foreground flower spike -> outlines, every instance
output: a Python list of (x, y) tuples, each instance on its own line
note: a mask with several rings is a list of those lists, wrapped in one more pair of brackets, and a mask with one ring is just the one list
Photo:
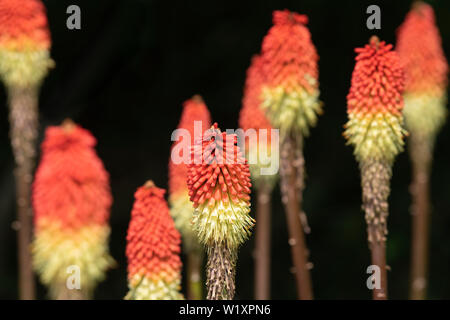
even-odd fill
[(318, 66), (318, 55), (312, 42), (310, 33), (306, 25), (308, 21), (307, 16), (285, 10), (273, 12), (273, 26), (264, 39), (261, 54), (264, 83), (262, 87), (263, 108), (272, 126), (280, 130), (281, 148), (280, 156), (281, 160), (280, 172), (281, 180), (281, 189), (286, 210), (292, 257), (295, 268), (297, 290), (299, 299), (313, 299), (313, 294), (308, 259), (308, 253), (304, 233), (309, 231), (305, 215), (302, 209), (302, 194), (304, 187), (304, 172), (303, 139), (310, 134), (310, 128), (317, 123), (317, 115), (322, 112), (319, 99)]
[(200, 242), (206, 246), (208, 255), (207, 272), (207, 300), (228, 300), (233, 299), (235, 291), (234, 281), (238, 247), (250, 236), (254, 221), (250, 216), (250, 191), (251, 185), (249, 167), (238, 146), (236, 135), (222, 133), (216, 123), (208, 130), (204, 134), (201, 140), (198, 140), (192, 149), (192, 162), (189, 166), (188, 177), (187, 181), (190, 199), (195, 207), (193, 222)]
[[(108, 241), (110, 230), (108, 222), (112, 200), (109, 184), (109, 176), (94, 149), (96, 140), (89, 132), (67, 119), (62, 126), (54, 126), (47, 128), (42, 146), (42, 155), (32, 188), (32, 199), (34, 211), (35, 233), (32, 249), (34, 266), (42, 282), (49, 287), (51, 297), (55, 299), (83, 299), (90, 298), (95, 287), (105, 276), (105, 271), (113, 265), (114, 261), (109, 254)], [(80, 277), (73, 282), (81, 288), (70, 290), (67, 286), (68, 272)]]
[(347, 109), (349, 120), (346, 125), (345, 135), (349, 143), (355, 147), (355, 156), (360, 163), (363, 207), (367, 224), (368, 240), (372, 256), (372, 264), (378, 266), (381, 272), (381, 288), (373, 290), (373, 299), (387, 299), (386, 251), (385, 246), (387, 231), (388, 205), (388, 198), (390, 191), (390, 180), (392, 173), (392, 165), (395, 157), (403, 148), (405, 131), (402, 127), (403, 121), (402, 110), (403, 106), (404, 74), (397, 55), (392, 49), (392, 45), (379, 41), (377, 37), (373, 36), (365, 47), (356, 49), (356, 64), (352, 76), (350, 92), (347, 97)]
[[(258, 224), (256, 228), (255, 243), (255, 261), (254, 265), (255, 271), (255, 298), (258, 300), (265, 300), (270, 299), (270, 245), (271, 233), (270, 229), (271, 225), (271, 195), (274, 185), (277, 180), (277, 174), (262, 174), (262, 169), (271, 166), (260, 160), (262, 150), (267, 150), (267, 155), (269, 159), (279, 158), (279, 154), (275, 155), (271, 154), (271, 132), (272, 128), (262, 109), (262, 103), (261, 90), (264, 82), (261, 68), (262, 66), (262, 60), (260, 56), (254, 56), (252, 60), (251, 64), (247, 71), (247, 75), (242, 103), (242, 108), (240, 112), (239, 125), (244, 131), (255, 130), (256, 142), (250, 145), (251, 139), (245, 142), (247, 159), (253, 159), (250, 163), (250, 170), (253, 183), (257, 191), (257, 200), (256, 217)], [(265, 136), (261, 133), (265, 130)]]
[[(176, 228), (181, 232), (183, 240), (183, 247), (187, 255), (187, 275), (188, 283), (187, 298), (193, 300), (198, 300), (202, 299), (202, 288), (201, 273), (203, 258), (203, 248), (199, 243), (195, 232), (192, 227), (192, 220), (194, 209), (189, 199), (187, 183), (186, 184), (188, 171), (187, 163), (175, 163), (171, 153), (171, 158), (169, 162), (169, 197), (170, 211), (175, 223)], [(210, 114), (205, 104), (200, 96), (197, 95), (183, 103), (183, 110), (178, 129), (185, 131), (180, 133), (173, 145), (172, 152), (178, 145), (189, 143), (189, 146), (193, 145), (196, 139), (201, 138), (202, 132), (211, 126)], [(190, 137), (190, 141), (184, 141), (183, 134), (189, 133)], [(196, 124), (199, 128), (194, 128)], [(184, 156), (177, 154), (175, 156)]]
[(126, 254), (128, 259), (128, 273), (129, 291), (125, 299), (138, 300), (178, 300), (184, 297), (180, 294), (181, 272), (182, 264), (179, 256), (181, 238), (170, 215), (168, 207), (164, 198), (165, 190), (156, 187), (152, 181), (148, 181), (135, 192), (135, 201), (131, 214), (131, 220), (128, 228)]
[(448, 65), (443, 52), (440, 35), (436, 25), (432, 6), (418, 1), (407, 15), (405, 20), (398, 31), (397, 51), (405, 69), (406, 78), (404, 99), (405, 103), (404, 112), (406, 127), (410, 133), (410, 137), (408, 147), (413, 168), (412, 173), (413, 178), (410, 189), (412, 194), (412, 214), (413, 218), (412, 229), (411, 282), (410, 299), (426, 299), (428, 265), (429, 217), (431, 213), (430, 202), (430, 178), (434, 145), (438, 132), (444, 124), (447, 113), (446, 105), (447, 99)]
[(48, 28), (44, 5), (38, 0), (0, 0), (0, 77), (7, 90), (8, 96), (10, 131), (11, 142), (16, 165), (15, 171), (17, 204), (18, 234), (19, 295), (21, 299), (34, 299), (35, 293), (35, 288), (29, 248), (31, 241), (32, 217), (30, 200), (30, 188), (35, 161), (36, 152), (35, 147), (38, 128), (38, 103), (39, 87), (48, 70), (54, 64), (50, 57), (50, 34)]

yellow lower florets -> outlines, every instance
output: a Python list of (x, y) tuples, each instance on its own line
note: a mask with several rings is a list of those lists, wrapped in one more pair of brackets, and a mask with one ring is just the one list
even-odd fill
[(129, 291), (125, 298), (125, 299), (130, 300), (183, 300), (184, 298), (180, 292), (181, 286), (179, 277), (173, 280), (169, 282), (169, 281), (162, 280), (166, 278), (163, 274), (159, 279), (150, 279), (145, 276), (139, 274), (135, 274), (129, 282)]
[(407, 133), (403, 126), (403, 117), (400, 115), (396, 116), (389, 113), (384, 113), (379, 112), (375, 113), (351, 112), (348, 114), (349, 118), (345, 128), (344, 136), (348, 139), (348, 143), (355, 147), (354, 153), (358, 161), (370, 159), (377, 160), (382, 160), (392, 162), (397, 154), (404, 150), (404, 137)]
[(80, 289), (89, 296), (97, 284), (105, 278), (105, 271), (114, 265), (115, 262), (108, 252), (108, 239), (110, 232), (109, 226), (102, 226), (98, 225), (86, 226), (76, 230), (62, 230), (56, 223), (44, 222), (39, 224), (34, 241), (32, 245), (33, 261), (34, 268), (39, 276), (42, 282), (50, 288), (50, 292), (53, 297), (57, 297), (59, 289), (66, 284), (69, 277), (75, 274), (68, 270), (69, 267), (77, 267), (79, 271), (80, 281)]
[(274, 128), (279, 128), (281, 137), (292, 130), (299, 130), (305, 136), (309, 136), (309, 127), (315, 126), (317, 121), (317, 115), (322, 113), (321, 103), (319, 100), (319, 90), (317, 89), (310, 93), (300, 87), (288, 91), (282, 86), (278, 86), (274, 88), (264, 86), (262, 89), (262, 107), (271, 123)]
[(50, 57), (49, 50), (27, 51), (16, 51), (5, 49), (0, 49), (0, 76), (2, 80), (7, 86), (16, 87), (23, 87), (39, 85), (47, 74), (49, 69), (54, 66), (54, 62)]
[(445, 94), (437, 96), (437, 95), (408, 93), (404, 95), (404, 108), (403, 112), (407, 129), (414, 134), (419, 134), (428, 139), (434, 139), (439, 129), (444, 125), (447, 115), (447, 110), (445, 106), (446, 104), (447, 98)]
[[(262, 160), (259, 150), (259, 144), (248, 149), (247, 155), (247, 159), (249, 159), (249, 167), (251, 175), (252, 183), (257, 188), (262, 184), (264, 184), (271, 188), (275, 185), (278, 179), (279, 157), (279, 152), (273, 155), (270, 149), (270, 145), (268, 146), (267, 159)], [(250, 160), (256, 159), (255, 163)]]
[(241, 200), (237, 203), (228, 203), (226, 204), (222, 201), (216, 202), (214, 206), (210, 207), (207, 203), (201, 205), (195, 210), (193, 219), (194, 227), (197, 233), (200, 242), (207, 245), (213, 243), (226, 243), (229, 248), (236, 248), (246, 240), (247, 240), (251, 233), (251, 229), (256, 221), (249, 215), (250, 209), (248, 202)]
[(200, 248), (196, 233), (193, 228), (193, 222), (192, 222), (194, 210), (192, 203), (189, 199), (188, 190), (187, 192), (174, 194), (169, 196), (170, 211), (171, 215), (174, 220), (176, 229), (179, 230), (182, 236), (184, 249), (189, 252), (190, 251), (200, 249)]

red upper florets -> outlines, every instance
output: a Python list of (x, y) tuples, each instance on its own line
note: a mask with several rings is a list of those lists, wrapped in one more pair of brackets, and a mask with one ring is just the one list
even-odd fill
[(128, 228), (126, 254), (128, 259), (128, 274), (130, 278), (138, 273), (153, 279), (172, 281), (177, 277), (181, 271), (180, 248), (181, 239), (179, 234), (170, 215), (167, 204), (164, 198), (165, 190), (155, 187), (153, 182), (149, 181), (143, 186), (138, 189), (135, 194), (135, 202), (131, 214), (131, 220)]
[(269, 31), (263, 41), (262, 48), (262, 70), (268, 85), (273, 86), (281, 85), (288, 91), (299, 86), (310, 92), (317, 87), (318, 70), (317, 66), (318, 56), (315, 48), (311, 40), (311, 36), (308, 29), (305, 25), (308, 21), (307, 16), (283, 10), (285, 11), (274, 11), (273, 16), (273, 26)]
[(46, 131), (45, 138), (42, 144), (42, 157), (35, 176), (32, 198), (36, 223), (38, 227), (41, 220), (49, 220), (59, 223), (64, 228), (77, 228), (92, 224), (105, 224), (109, 217), (112, 200), (109, 184), (109, 176), (94, 149), (96, 142), (95, 138), (87, 130), (67, 121), (64, 125), (49, 127)]
[(210, 207), (214, 206), (216, 202), (221, 201), (225, 204), (228, 204), (230, 199), (234, 204), (241, 200), (246, 201), (250, 201), (250, 188), (251, 188), (249, 167), (238, 146), (236, 145), (237, 139), (236, 135), (222, 133), (216, 123), (212, 128), (206, 131), (201, 141), (201, 145), (193, 146), (193, 163), (189, 165), (188, 178), (187, 182), (189, 190), (190, 200), (194, 203), (194, 207), (207, 202)]
[(433, 10), (431, 6), (427, 4), (419, 2), (414, 5), (412, 9), (407, 15), (405, 20), (398, 30), (398, 38), (397, 51), (404, 66), (406, 75), (406, 91), (424, 91), (428, 93), (436, 90), (440, 91), (445, 90), (447, 82), (448, 65), (443, 52), (439, 32), (435, 24), (435, 19)]
[(403, 107), (403, 101), (402, 94), (404, 86), (404, 74), (398, 58), (397, 53), (392, 50), (392, 45), (387, 44), (383, 41), (379, 42), (378, 38), (374, 36), (364, 48), (358, 48), (354, 51), (358, 53), (356, 60), (356, 64), (353, 72), (350, 91), (347, 97), (348, 111), (350, 112), (354, 110), (366, 113), (390, 113), (396, 115), (400, 113)]
[(25, 45), (24, 41), (32, 41), (34, 45), (44, 49), (49, 49), (51, 41), (49, 33), (45, 8), (40, 0), (0, 0), (0, 46), (9, 45), (13, 42), (18, 45)]
[(244, 96), (242, 101), (243, 107), (240, 112), (239, 125), (243, 130), (252, 129), (267, 129), (269, 140), (270, 138), (270, 129), (272, 128), (261, 107), (261, 88), (264, 82), (261, 68), (262, 66), (262, 60), (260, 56), (254, 56), (252, 60), (251, 64), (247, 71), (247, 76), (244, 91)]
[[(193, 98), (186, 101), (183, 105), (183, 112), (177, 129), (185, 129), (189, 131), (191, 138), (190, 145), (193, 145), (195, 140), (201, 137), (201, 136), (206, 129), (210, 127), (211, 123), (210, 114), (205, 104), (200, 96), (194, 96)], [(187, 188), (186, 182), (187, 174), (187, 164), (182, 163), (180, 164), (174, 164), (172, 160), (169, 161), (169, 191), (171, 195), (181, 190), (186, 190)], [(199, 133), (194, 133), (194, 121), (201, 121), (201, 128)], [(173, 147), (180, 143), (186, 143), (181, 136), (180, 139), (174, 143)], [(199, 136), (194, 136), (194, 134), (198, 134)]]

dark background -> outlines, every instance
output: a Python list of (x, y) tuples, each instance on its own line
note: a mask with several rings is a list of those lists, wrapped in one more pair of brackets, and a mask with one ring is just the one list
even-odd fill
[[(169, 137), (178, 124), (182, 102), (197, 93), (202, 95), (215, 121), (223, 128), (236, 128), (246, 71), (252, 55), (259, 52), (262, 39), (270, 27), (272, 10), (285, 8), (309, 15), (309, 27), (320, 57), (320, 90), (325, 112), (305, 146), (307, 177), (304, 205), (313, 231), (307, 238), (314, 267), (312, 273), (315, 296), (320, 299), (369, 299), (371, 294), (366, 287), (366, 269), (370, 262), (363, 213), (360, 208), (360, 186), (358, 166), (342, 135), (343, 125), (346, 121), (346, 97), (354, 64), (354, 48), (363, 46), (374, 33), (390, 43), (395, 43), (395, 32), (410, 7), (411, 1), (272, 1), (191, 1), (181, 2), (134, 0), (113, 1), (109, 0), (75, 1), (45, 0), (53, 43), (52, 56), (56, 63), (42, 87), (40, 103), (41, 137), (46, 126), (60, 123), (67, 116), (91, 131), (98, 139), (97, 151), (110, 174), (114, 201), (110, 220), (112, 231), (110, 246), (112, 254), (119, 264), (98, 287), (96, 294), (97, 299), (120, 299), (127, 293), (125, 247), (125, 238), (135, 189), (150, 178), (158, 185), (167, 188), (167, 166), (171, 142)], [(433, 207), (429, 298), (450, 298), (450, 186), (449, 153), (450, 133), (448, 124), (440, 134), (437, 142), (432, 180), (432, 195)], [(389, 279), (390, 298), (407, 299), (410, 250), (410, 166), (407, 154), (403, 152), (395, 163), (391, 194), (387, 259), (390, 266)], [(0, 95), (0, 156), (0, 298), (15, 299), (17, 295), (16, 239), (11, 224), (15, 218), (13, 162), (9, 139), (5, 91), (1, 87)], [(273, 299), (292, 299), (296, 297), (293, 277), (289, 271), (291, 264), (284, 213), (277, 188), (273, 194), (272, 295)], [(236, 299), (253, 299), (253, 239), (242, 246), (238, 262)], [(431, 1), (435, 9), (446, 55), (450, 57), (450, 1)], [(82, 29), (78, 31), (66, 29), (66, 7), (71, 4), (79, 4), (82, 12)], [(382, 29), (373, 31), (366, 29), (366, 9), (369, 4), (378, 4), (381, 8)], [(39, 298), (46, 298), (45, 288), (39, 286)]]

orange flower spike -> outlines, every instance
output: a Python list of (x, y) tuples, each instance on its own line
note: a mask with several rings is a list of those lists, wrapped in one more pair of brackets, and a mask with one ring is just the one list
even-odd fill
[(36, 172), (32, 190), (32, 199), (34, 211), (35, 237), (32, 248), (33, 252), (33, 264), (43, 283), (50, 287), (52, 293), (56, 298), (60, 289), (65, 286), (67, 278), (67, 267), (74, 265), (79, 267), (83, 275), (81, 279), (81, 288), (87, 295), (91, 294), (97, 283), (105, 277), (105, 271), (115, 263), (108, 253), (108, 239), (110, 231), (108, 222), (112, 200), (109, 184), (109, 176), (94, 149), (96, 142), (95, 138), (86, 130), (68, 120), (61, 126), (49, 127), (46, 131), (45, 138), (42, 144), (42, 155), (40, 164)]
[(255, 221), (250, 217), (250, 188), (251, 188), (249, 167), (237, 144), (237, 137), (233, 135), (222, 133), (216, 123), (210, 129), (206, 131), (202, 139), (197, 141), (197, 146), (192, 147), (193, 161), (189, 166), (188, 177), (187, 181), (190, 199), (196, 209), (194, 213), (193, 223), (200, 242), (209, 245), (226, 243), (228, 247), (232, 249), (236, 248), (246, 240), (250, 234), (250, 230)]
[(49, 70), (54, 64), (50, 57), (49, 52), (51, 44), (45, 9), (41, 1), (37, 0), (2, 0), (0, 3), (0, 75), (2, 79), (8, 86), (23, 87), (31, 85), (39, 85)]
[(207, 267), (207, 299), (211, 300), (222, 299), (228, 300), (233, 299), (235, 291), (234, 279), (238, 248), (249, 236), (254, 225), (254, 219), (250, 217), (250, 188), (251, 188), (249, 167), (238, 146), (236, 135), (222, 133), (216, 123), (199, 138), (191, 149), (192, 161), (188, 167), (187, 183), (189, 190), (189, 195), (195, 209), (193, 220), (193, 227), (197, 234), (199, 241), (207, 247), (208, 258)]
[(135, 201), (131, 214), (131, 220), (128, 228), (126, 254), (128, 259), (128, 268), (129, 292), (125, 299), (140, 300), (153, 300), (184, 299), (180, 293), (181, 273), (182, 264), (179, 256), (181, 239), (169, 212), (167, 204), (164, 198), (165, 190), (156, 187), (151, 180), (135, 192)]
[(448, 65), (443, 51), (441, 38), (436, 24), (433, 10), (431, 6), (422, 2), (416, 2), (398, 30), (397, 39), (397, 51), (405, 70), (406, 77), (404, 98), (405, 102), (404, 114), (407, 128), (428, 138), (433, 140), (438, 131), (444, 124), (447, 113), (446, 105), (447, 97), (446, 89), (448, 82)]
[(251, 64), (247, 71), (247, 76), (244, 89), (244, 96), (242, 102), (243, 106), (240, 113), (239, 124), (243, 130), (254, 129), (267, 129), (269, 135), (272, 127), (264, 112), (261, 107), (262, 102), (261, 91), (264, 81), (264, 77), (262, 73), (262, 65), (263, 59), (259, 56), (254, 56), (252, 59)]
[[(171, 158), (169, 161), (169, 199), (170, 211), (175, 223), (176, 228), (181, 232), (183, 239), (183, 243), (187, 251), (197, 249), (198, 243), (196, 235), (192, 228), (192, 223), (193, 209), (192, 204), (189, 200), (188, 192), (188, 188), (186, 183), (188, 171), (187, 164), (183, 163), (175, 164)], [(197, 95), (183, 103), (183, 110), (178, 128), (187, 130), (191, 138), (190, 144), (193, 145), (196, 138), (195, 134), (201, 135), (205, 129), (211, 126), (210, 114), (205, 104), (200, 96)], [(194, 122), (197, 121), (201, 123), (201, 127), (198, 133), (194, 131)], [(173, 143), (172, 151), (179, 143), (185, 143), (185, 141), (180, 140)]]
[(321, 113), (321, 104), (319, 100), (318, 69), (317, 65), (318, 57), (316, 50), (312, 42), (310, 33), (306, 25), (308, 21), (307, 16), (285, 10), (273, 12), (273, 26), (263, 40), (262, 49), (262, 72), (264, 76), (264, 84), (262, 90), (263, 107), (273, 127), (279, 128), (282, 137), (292, 130), (299, 131), (306, 137), (309, 133), (309, 127), (315, 125), (317, 121), (317, 115)]
[[(264, 180), (271, 188), (275, 184), (277, 175), (261, 174), (262, 170), (271, 166), (271, 162), (267, 164), (260, 161), (261, 153), (260, 155), (261, 144), (265, 144), (267, 152), (267, 157), (271, 157), (271, 159), (277, 159), (280, 157), (277, 155), (272, 155), (272, 148), (278, 153), (278, 145), (272, 146), (271, 141), (272, 138), (271, 133), (272, 127), (262, 108), (262, 88), (264, 77), (262, 73), (262, 60), (260, 56), (254, 56), (252, 60), (251, 64), (247, 71), (247, 76), (244, 91), (244, 96), (242, 102), (242, 108), (240, 112), (239, 122), (239, 126), (245, 131), (252, 129), (256, 130), (256, 135), (257, 143), (250, 146), (250, 136), (245, 142), (247, 158), (250, 162), (250, 169), (253, 180), (257, 188)], [(266, 130), (266, 137), (262, 136), (260, 130)]]
[(380, 41), (374, 36), (365, 47), (354, 49), (357, 54), (356, 63), (352, 76), (350, 92), (347, 97), (347, 111), (349, 118), (344, 135), (348, 138), (348, 143), (355, 146), (355, 155), (359, 161), (372, 160), (384, 160), (391, 163), (397, 154), (403, 150), (404, 143), (403, 139), (406, 133), (403, 127), (403, 118), (402, 111), (403, 107), (404, 73), (396, 52), (392, 51), (392, 46)]

